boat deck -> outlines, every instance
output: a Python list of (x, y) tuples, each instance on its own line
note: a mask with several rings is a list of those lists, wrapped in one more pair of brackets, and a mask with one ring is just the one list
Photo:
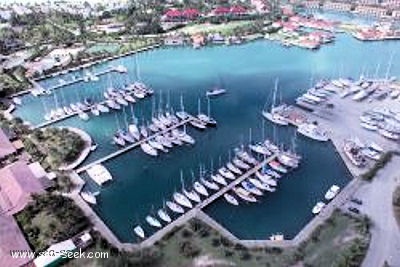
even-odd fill
[(173, 228), (183, 224), (189, 220), (194, 217), (204, 208), (209, 205), (239, 184), (254, 174), (264, 166), (264, 165), (273, 160), (277, 157), (277, 154), (274, 154), (259, 163), (239, 177), (218, 191), (213, 193), (213, 194), (199, 203), (190, 210), (184, 214), (179, 217), (175, 220), (156, 232), (152, 235), (143, 241), (139, 244), (145, 247), (152, 245), (163, 237), (167, 233), (173, 229)]
[(168, 132), (174, 129), (182, 126), (190, 122), (195, 120), (198, 121), (198, 120), (195, 116), (189, 115), (188, 119), (183, 120), (176, 124), (167, 128), (164, 130), (153, 134), (139, 141), (124, 147), (120, 149), (119, 150), (99, 159), (82, 167), (77, 169), (75, 172), (80, 173), (86, 170), (95, 165), (100, 164), (116, 157), (135, 148), (140, 146), (143, 143), (148, 141), (161, 134), (167, 133)]

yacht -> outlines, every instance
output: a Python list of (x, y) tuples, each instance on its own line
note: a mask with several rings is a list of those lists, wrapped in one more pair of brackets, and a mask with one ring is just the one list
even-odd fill
[(167, 207), (176, 213), (182, 214), (184, 213), (184, 209), (182, 207), (175, 203), (171, 201), (167, 201), (166, 204)]
[(207, 89), (206, 96), (209, 97), (213, 97), (221, 95), (226, 93), (227, 92), (226, 89), (215, 87), (217, 88), (215, 88), (208, 90)]
[(271, 176), (277, 179), (281, 178), (281, 175), (277, 172), (273, 170), (269, 169), (265, 169), (264, 168), (263, 173)]
[(134, 227), (134, 231), (136, 235), (143, 239), (145, 238), (145, 234), (143, 229), (142, 227), (138, 225), (139, 226)]
[(395, 133), (393, 133), (387, 130), (383, 129), (380, 129), (378, 130), (379, 134), (380, 134), (385, 137), (392, 140), (396, 140), (400, 139), (400, 135)]
[(148, 222), (149, 226), (150, 225), (157, 228), (161, 228), (162, 226), (160, 222), (155, 218), (149, 215), (144, 219)]
[(129, 143), (134, 143), (135, 141), (135, 140), (131, 134), (123, 130), (119, 130), (118, 133), (119, 131), (119, 136), (123, 139)]
[(201, 201), (200, 197), (194, 190), (188, 191), (185, 189), (182, 190), (183, 193), (188, 199), (198, 203)]
[(270, 111), (268, 111), (264, 109), (262, 112), (263, 117), (268, 120), (275, 124), (284, 126), (288, 125), (288, 122), (285, 117), (284, 118), (281, 114), (284, 110), (286, 107), (286, 105), (283, 105), (275, 107), (276, 101), (276, 97), (278, 89), (278, 79), (276, 79), (273, 94), (273, 100), (272, 105)]
[(313, 207), (312, 211), (313, 215), (314, 213), (315, 215), (320, 213), (323, 208), (324, 208), (326, 204), (323, 202), (317, 202), (317, 204)]
[(222, 168), (218, 169), (218, 172), (224, 177), (228, 179), (234, 180), (236, 178), (234, 174), (231, 172), (225, 167), (220, 167)]
[(227, 168), (233, 173), (238, 175), (242, 175), (243, 174), (241, 170), (232, 163), (230, 162), (229, 161), (226, 165)]
[(194, 182), (193, 186), (195, 190), (196, 191), (200, 194), (204, 196), (209, 196), (209, 194), (207, 190), (200, 182), (196, 181), (197, 182)]
[(336, 185), (332, 185), (328, 191), (327, 191), (325, 195), (325, 199), (329, 201), (330, 200), (331, 200), (339, 193), (340, 189), (340, 187)]
[(143, 151), (147, 154), (151, 156), (158, 156), (158, 153), (156, 149), (155, 149), (147, 143), (145, 142), (143, 142), (140, 146)]
[(193, 208), (193, 206), (189, 199), (182, 194), (178, 192), (175, 192), (173, 195), (174, 200), (179, 204), (185, 207), (189, 208)]
[(66, 106), (63, 107), (64, 112), (66, 115), (70, 115), (74, 113), (74, 112), (70, 107)]
[(125, 141), (120, 135), (116, 134), (113, 137), (113, 139), (114, 143), (118, 145), (123, 147), (124, 145), (125, 147), (126, 143)]
[(254, 185), (248, 181), (244, 181), (242, 182), (241, 183), (242, 187), (249, 192), (255, 195), (261, 196), (263, 195), (262, 191), (261, 191)]
[(159, 129), (152, 123), (148, 125), (148, 129), (152, 132), (155, 133), (159, 131)]
[(155, 138), (155, 140), (163, 145), (163, 146), (168, 148), (172, 148), (173, 146), (172, 142), (167, 138), (166, 138), (162, 135), (157, 135)]
[(148, 136), (148, 133), (147, 128), (143, 125), (141, 126), (140, 127), (140, 134), (145, 138), (149, 137)]
[(129, 102), (131, 103), (135, 103), (136, 101), (134, 97), (132, 95), (128, 94), (124, 94), (124, 99)]
[(98, 105), (94, 105), (91, 109), (91, 113), (95, 116), (99, 116), (100, 115), (100, 111), (97, 106)]
[(176, 112), (176, 115), (179, 119), (184, 120), (188, 119), (189, 118), (189, 114), (187, 112), (183, 111), (178, 111), (180, 112)]
[(118, 110), (121, 109), (121, 106), (118, 104), (113, 100), (108, 100), (105, 102), (108, 107), (112, 109)]
[(305, 123), (298, 126), (297, 132), (298, 132), (303, 135), (312, 139), (315, 140), (323, 142), (328, 141), (329, 139), (326, 132), (322, 131), (317, 125), (309, 123)]
[(160, 218), (165, 222), (170, 223), (172, 220), (170, 216), (162, 209), (159, 209), (157, 213)]
[(241, 187), (235, 187), (232, 189), (236, 194), (237, 196), (248, 202), (257, 202), (257, 199), (253, 196), (247, 191)]
[(220, 175), (218, 174), (214, 175), (211, 175), (211, 179), (220, 184), (226, 186), (227, 184), (226, 180)]
[(233, 162), (233, 164), (241, 169), (246, 170), (250, 169), (250, 166), (248, 164), (237, 158), (234, 158), (232, 162)]
[(190, 124), (194, 127), (200, 130), (202, 130), (206, 129), (206, 126), (202, 121), (194, 119), (192, 120), (190, 120)]
[(128, 128), (129, 132), (136, 140), (140, 140), (140, 132), (136, 124), (132, 123), (133, 124), (129, 124)]
[(217, 184), (214, 182), (207, 180), (203, 178), (200, 179), (200, 180), (202, 184), (203, 184), (208, 188), (214, 190), (219, 190), (219, 188), (218, 184)]
[(84, 191), (86, 192), (81, 192), (80, 194), (82, 198), (83, 199), (90, 204), (95, 205), (97, 204), (97, 202), (95, 194), (91, 193), (92, 192), (88, 192)]
[(172, 130), (172, 134), (178, 138), (182, 141), (189, 144), (194, 144), (195, 142), (195, 141), (191, 136), (186, 133), (186, 129), (184, 126), (184, 131), (180, 131), (176, 129)]
[(299, 163), (300, 158), (298, 156), (291, 154), (293, 153), (285, 152), (281, 152), (277, 157), (277, 158), (279, 161), (279, 162), (288, 167), (293, 168), (297, 168)]
[(235, 197), (228, 193), (225, 193), (224, 196), (225, 200), (229, 203), (233, 205), (238, 206), (239, 204), (239, 203)]
[(274, 153), (278, 153), (280, 151), (279, 147), (269, 140), (268, 139), (264, 141), (263, 145), (270, 151)]
[(261, 174), (261, 173), (257, 171), (256, 173), (256, 177), (261, 181), (271, 186), (277, 186), (277, 184), (276, 180), (275, 180), (270, 176), (266, 174)]
[(242, 150), (237, 152), (237, 156), (242, 160), (250, 164), (254, 165), (258, 164), (258, 161), (247, 153), (246, 151)]
[(211, 119), (210, 112), (210, 102), (208, 97), (207, 101), (208, 107), (208, 115), (201, 113), (200, 108), (200, 98), (198, 101), (198, 113), (197, 118), (203, 123), (210, 126), (216, 126), (217, 124), (216, 120), (212, 118)]
[(378, 130), (378, 126), (375, 124), (373, 124), (362, 122), (360, 124), (361, 128), (362, 126), (365, 130), (366, 129), (370, 131), (376, 131)]

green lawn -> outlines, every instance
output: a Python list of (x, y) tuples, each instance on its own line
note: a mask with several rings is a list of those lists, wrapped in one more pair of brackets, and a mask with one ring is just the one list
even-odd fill
[(222, 34), (228, 34), (230, 33), (236, 28), (247, 26), (249, 26), (255, 22), (253, 21), (234, 21), (230, 22), (221, 24), (211, 24), (207, 23), (201, 24), (196, 24), (187, 26), (179, 30), (179, 32), (183, 32), (183, 33), (191, 35), (197, 33), (206, 33), (219, 32)]

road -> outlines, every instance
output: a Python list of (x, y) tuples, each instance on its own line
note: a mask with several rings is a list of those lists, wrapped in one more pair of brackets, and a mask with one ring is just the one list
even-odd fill
[(381, 170), (372, 182), (363, 186), (356, 192), (355, 196), (363, 200), (363, 204), (360, 209), (362, 213), (366, 214), (372, 221), (371, 234), (371, 243), (367, 254), (361, 267), (381, 267), (386, 260), (391, 267), (400, 267), (400, 229), (394, 217), (392, 202), (392, 195), (396, 187), (400, 185), (400, 174), (399, 169), (400, 161), (400, 157), (396, 156), (392, 160), (385, 168)]

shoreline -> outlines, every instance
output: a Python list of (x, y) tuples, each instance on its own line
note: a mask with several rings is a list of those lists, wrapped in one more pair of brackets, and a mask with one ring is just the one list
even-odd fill
[(91, 151), (92, 141), (92, 139), (89, 134), (82, 130), (77, 128), (71, 127), (63, 127), (76, 134), (80, 136), (85, 142), (85, 147), (82, 151), (77, 159), (73, 162), (67, 165), (66, 165), (59, 167), (60, 172), (61, 171), (70, 171), (72, 170), (81, 164), (89, 155)]

